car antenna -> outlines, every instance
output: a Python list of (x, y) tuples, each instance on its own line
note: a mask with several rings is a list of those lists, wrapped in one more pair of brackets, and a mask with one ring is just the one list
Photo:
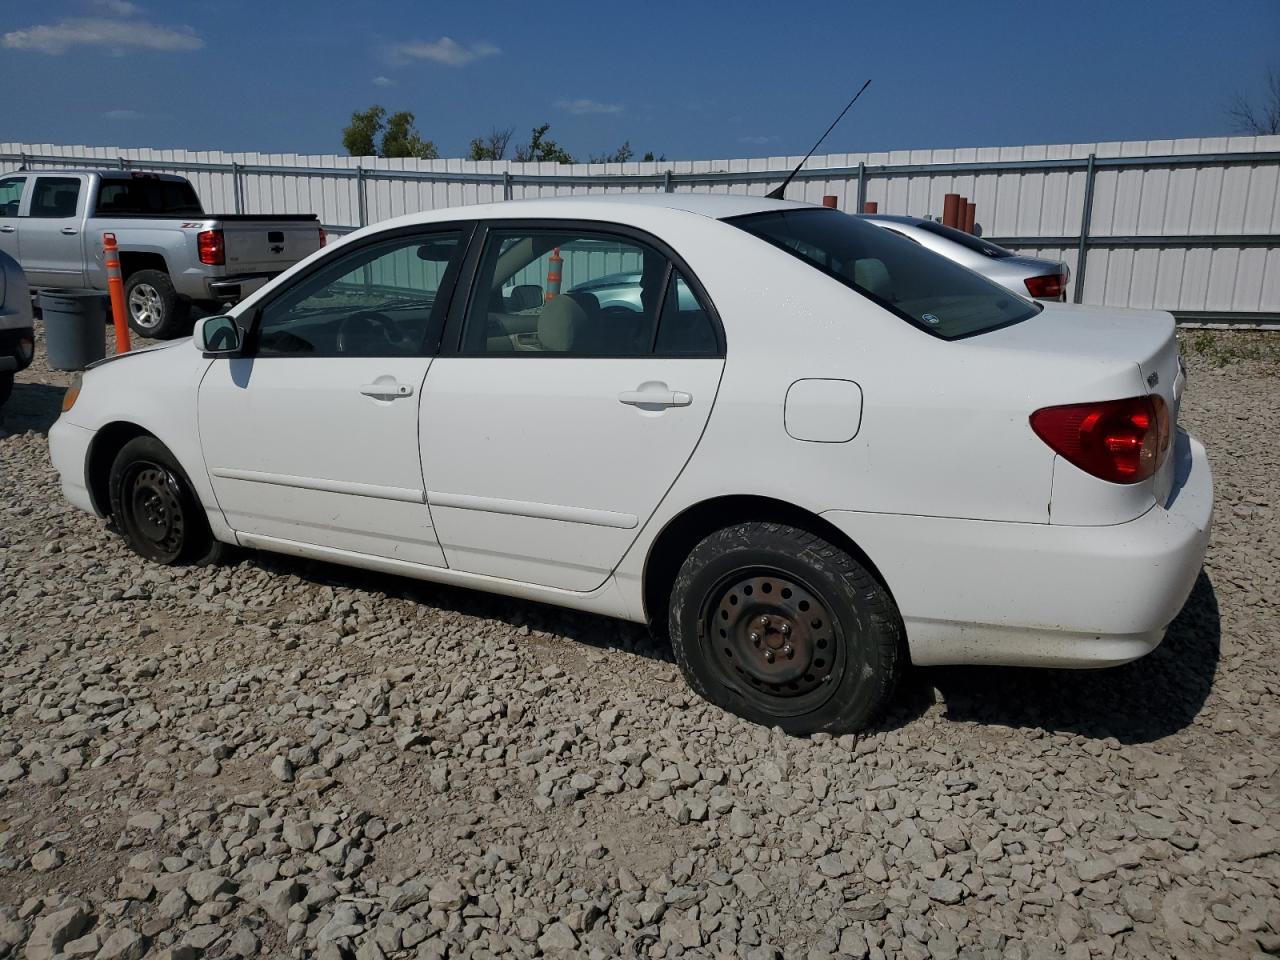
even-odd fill
[(809, 152), (778, 187), (766, 194), (766, 199), (783, 200), (786, 188), (804, 165), (849, 110), (870, 84), (872, 79), (868, 79), (814, 145)]

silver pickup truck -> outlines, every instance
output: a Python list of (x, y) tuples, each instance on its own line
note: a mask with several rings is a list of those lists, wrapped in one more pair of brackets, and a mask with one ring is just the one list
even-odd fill
[(20, 261), (32, 288), (107, 289), (102, 250), (103, 233), (114, 232), (119, 246), (131, 327), (141, 336), (166, 339), (189, 333), (189, 308), (193, 303), (208, 309), (220, 302), (236, 301), (322, 246), (326, 236), (315, 215), (233, 215), (204, 213), (194, 187), (183, 177), (137, 171), (39, 170), (0, 175), (0, 249)]

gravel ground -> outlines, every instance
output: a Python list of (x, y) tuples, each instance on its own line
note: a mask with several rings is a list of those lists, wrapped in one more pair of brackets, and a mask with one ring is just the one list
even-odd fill
[(170, 570), (141, 563), (99, 521), (71, 510), (59, 497), (45, 442), (67, 377), (38, 366), (20, 376), (0, 440), (0, 953), (29, 957), (487, 957), (497, 955), (800, 958), (1260, 957), (1280, 954), (1280, 710), (1276, 710), (1280, 513), (1280, 401), (1275, 364), (1192, 354), (1184, 420), (1206, 443), (1214, 462), (1220, 508), (1206, 570), (1162, 647), (1139, 663), (1096, 673), (960, 669), (911, 672), (889, 718), (864, 737), (793, 739), (743, 723), (691, 697), (670, 658), (634, 626), (526, 603), (261, 554), (218, 569)]

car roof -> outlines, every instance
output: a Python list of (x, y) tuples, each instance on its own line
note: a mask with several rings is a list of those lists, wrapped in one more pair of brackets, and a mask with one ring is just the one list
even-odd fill
[(154, 172), (147, 170), (89, 168), (48, 168), (32, 169), (28, 168), (4, 173), (4, 175), (76, 176), (97, 174), (104, 179), (152, 179), (168, 181), (190, 182), (180, 175)]
[(906, 225), (914, 226), (928, 222), (924, 218), (904, 215), (873, 214), (860, 215), (862, 219)]

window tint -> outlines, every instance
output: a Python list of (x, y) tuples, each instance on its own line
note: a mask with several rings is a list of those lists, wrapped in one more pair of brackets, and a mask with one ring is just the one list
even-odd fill
[(17, 217), (25, 181), (24, 177), (14, 177), (0, 180), (0, 217)]
[(99, 214), (110, 215), (198, 215), (202, 213), (202, 207), (193, 187), (188, 182), (164, 180), (152, 177), (134, 177), (129, 179), (104, 179), (99, 186), (96, 209)]
[(994, 259), (1002, 259), (1014, 256), (1013, 252), (969, 233), (932, 221), (925, 221), (918, 224), (919, 228), (927, 232), (943, 237), (982, 255)]
[(734, 219), (729, 222), (788, 252), (817, 269), (856, 290), (921, 329), (946, 340), (964, 337), (1024, 320), (1039, 313), (1040, 306), (927, 249), (889, 231), (838, 212), (822, 210), (773, 211)]
[(511, 354), (528, 353), (618, 357), (647, 355), (652, 351), (659, 307), (668, 279), (668, 259), (643, 243), (607, 234), (544, 230), (493, 230), (488, 235), (463, 335), (463, 352), (478, 354)]
[(28, 216), (35, 218), (69, 218), (75, 216), (81, 185), (80, 178), (39, 176), (36, 179)]
[(450, 285), (459, 254), (461, 231), (452, 231), (369, 242), (297, 283), (295, 287), (263, 308), (258, 328), (257, 353), (264, 356), (295, 355), (326, 356), (419, 356), (432, 323), (442, 322), (447, 303), (436, 295)]
[(700, 305), (686, 281), (677, 271), (673, 270), (669, 282), (662, 309), (655, 349), (656, 354), (663, 356), (719, 356), (719, 346), (711, 319)]

